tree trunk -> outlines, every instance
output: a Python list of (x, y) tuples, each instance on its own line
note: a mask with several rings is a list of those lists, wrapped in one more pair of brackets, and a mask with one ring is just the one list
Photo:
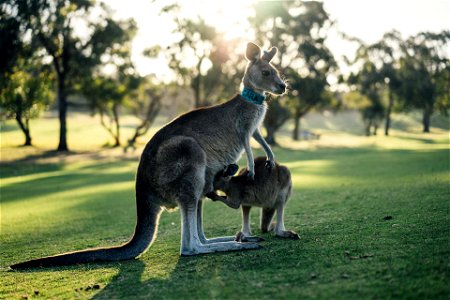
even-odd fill
[(58, 73), (58, 106), (59, 114), (60, 130), (59, 143), (57, 151), (69, 151), (67, 143), (67, 126), (66, 122), (67, 112), (67, 103), (65, 81), (65, 73)]
[(370, 136), (371, 134), (372, 120), (370, 119), (369, 118), (366, 122), (366, 126), (365, 130), (366, 136)]
[(26, 132), (24, 132), (25, 134), (25, 141), (24, 146), (32, 146), (32, 141), (30, 133), (29, 119), (27, 117), (25, 120), (26, 128)]
[(300, 137), (300, 123), (301, 115), (298, 113), (296, 113), (294, 117), (294, 127), (293, 134), (292, 136), (293, 140), (298, 141)]
[(114, 121), (116, 128), (116, 133), (114, 137), (115, 139), (115, 143), (112, 147), (116, 147), (120, 146), (120, 126), (119, 119), (118, 106), (117, 104), (113, 104), (113, 110), (112, 108)]
[(28, 120), (26, 120), (26, 124), (24, 124), (21, 118), (21, 113), (16, 113), (16, 120), (20, 128), (24, 134), (25, 138), (25, 144), (24, 142), (23, 146), (32, 146), (32, 141), (29, 129), (29, 124)]
[(391, 121), (390, 117), (394, 101), (393, 95), (391, 90), (389, 88), (389, 101), (388, 106), (386, 111), (385, 126), (385, 136), (388, 136), (389, 134), (390, 125)]
[(31, 139), (29, 128), (29, 119), (25, 119), (25, 125), (22, 119), (22, 114), (23, 110), (22, 103), (23, 105), (22, 99), (23, 98), (19, 96), (17, 97), (16, 98), (16, 105), (15, 118), (20, 128), (24, 134), (25, 136), (25, 141), (24, 146), (32, 146)]
[(432, 113), (432, 109), (428, 107), (425, 107), (423, 113), (423, 121), (422, 119), (423, 126), (423, 132), (425, 133), (429, 133), (430, 131), (430, 121)]

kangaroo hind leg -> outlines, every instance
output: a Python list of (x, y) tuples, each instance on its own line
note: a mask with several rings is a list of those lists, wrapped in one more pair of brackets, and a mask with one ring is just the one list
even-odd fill
[(224, 251), (230, 251), (261, 248), (256, 244), (244, 244), (232, 241), (224, 242), (216, 242), (208, 244), (203, 244), (199, 235), (199, 228), (202, 228), (201, 217), (198, 221), (198, 215), (201, 215), (201, 208), (198, 212), (199, 203), (205, 186), (206, 154), (193, 138), (178, 137), (170, 140), (166, 143), (163, 150), (159, 154), (159, 164), (162, 168), (161, 173), (167, 175), (162, 179), (167, 195), (171, 196), (179, 204), (182, 221), (181, 248), (180, 251), (182, 255), (192, 255)]
[(287, 196), (280, 195), (278, 198), (277, 207), (277, 221), (275, 227), (275, 233), (277, 237), (293, 239), (297, 239), (296, 240), (300, 239), (299, 235), (295, 232), (290, 230), (286, 230), (285, 228), (284, 221), (284, 210), (287, 200)]
[(242, 231), (237, 233), (235, 240), (241, 242), (259, 242), (264, 241), (264, 239), (260, 237), (256, 236), (252, 236), (250, 226), (250, 214), (251, 206), (242, 206)]

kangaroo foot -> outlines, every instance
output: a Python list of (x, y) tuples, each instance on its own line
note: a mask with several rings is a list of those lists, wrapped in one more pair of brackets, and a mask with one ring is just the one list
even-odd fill
[(265, 241), (263, 238), (256, 236), (247, 236), (243, 233), (242, 232), (238, 232), (236, 235), (235, 241), (245, 243), (256, 243), (260, 242)]
[(299, 240), (300, 238), (300, 237), (296, 232), (288, 230), (289, 231), (284, 231), (278, 232), (277, 231), (276, 236), (282, 238), (286, 238), (295, 240)]
[(237, 251), (248, 250), (253, 250), (262, 249), (261, 245), (254, 243), (241, 243), (234, 241), (229, 242), (225, 242), (213, 243), (204, 245), (197, 245), (189, 249), (185, 248), (181, 248), (181, 256), (191, 256), (195, 255), (211, 253), (220, 252)]

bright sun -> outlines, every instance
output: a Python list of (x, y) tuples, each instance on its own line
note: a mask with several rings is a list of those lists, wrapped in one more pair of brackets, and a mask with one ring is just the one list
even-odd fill
[(190, 1), (182, 1), (180, 2), (187, 17), (201, 16), (209, 24), (217, 28), (219, 32), (223, 33), (225, 39), (238, 38), (252, 38), (252, 34), (248, 29), (248, 18), (252, 13), (253, 11), (251, 7), (257, 0), (213, 0), (215, 1), (207, 0), (192, 0)]
[[(150, 73), (159, 73), (161, 80), (169, 80), (172, 75), (166, 61), (145, 58), (142, 54), (143, 50), (151, 46), (157, 45), (166, 46), (174, 42), (176, 38), (173, 34), (174, 29), (173, 16), (169, 15), (159, 14), (161, 8), (173, 2), (142, 0), (137, 1), (109, 0), (103, 0), (107, 5), (113, 9), (115, 16), (122, 19), (129, 18), (133, 18), (137, 23), (139, 30), (133, 42), (133, 51), (132, 58), (135, 63), (138, 70), (141, 75), (146, 75)], [(205, 19), (206, 23), (216, 27), (226, 40), (237, 38), (244, 40), (252, 40), (254, 35), (248, 24), (248, 18), (254, 11), (250, 8), (257, 0), (185, 0), (177, 2), (181, 7), (179, 17), (192, 18), (199, 16)]]

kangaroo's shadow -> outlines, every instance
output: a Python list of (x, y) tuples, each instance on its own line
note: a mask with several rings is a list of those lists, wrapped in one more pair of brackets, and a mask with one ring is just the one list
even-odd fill
[[(119, 271), (100, 292), (94, 295), (92, 299), (165, 299), (195, 297), (200, 293), (206, 298), (219, 298), (225, 296), (223, 287), (231, 285), (240, 280), (242, 284), (250, 279), (244, 274), (252, 274), (259, 269), (263, 272), (264, 267), (278, 268), (279, 261), (289, 259), (295, 261), (294, 257), (290, 257), (294, 250), (302, 251), (297, 247), (302, 248), (297, 241), (286, 241), (273, 239), (269, 244), (282, 244), (284, 249), (283, 253), (274, 254), (270, 249), (270, 245), (260, 250), (236, 252), (227, 252), (187, 257), (179, 256), (178, 251), (175, 250), (173, 254), (161, 253), (154, 254), (135, 260), (123, 262), (119, 265)], [(157, 262), (160, 256), (165, 256), (165, 262)], [(167, 260), (173, 262), (168, 264)]]
[(235, 255), (238, 253), (224, 253), (208, 255), (209, 259), (205, 255), (192, 257), (182, 257), (178, 256), (178, 252), (174, 252), (173, 263), (173, 270), (169, 263), (169, 269), (160, 269), (168, 267), (167, 263), (159, 263), (156, 261), (157, 257), (153, 256), (148, 260), (144, 258), (123, 262), (119, 266), (119, 271), (109, 282), (104, 288), (92, 297), (92, 299), (163, 299), (174, 298), (178, 294), (183, 294), (183, 298), (189, 296), (189, 290), (193, 289), (203, 281), (202, 277), (207, 274), (200, 274), (199, 269), (205, 271), (205, 264), (208, 264), (209, 268), (214, 268), (215, 263), (219, 257), (211, 260), (211, 256)]

